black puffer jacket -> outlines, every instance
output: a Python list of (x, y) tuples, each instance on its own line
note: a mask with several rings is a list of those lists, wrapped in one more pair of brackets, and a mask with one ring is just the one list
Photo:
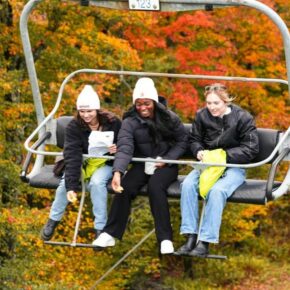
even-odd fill
[(210, 150), (220, 148), (224, 149), (227, 154), (227, 163), (245, 164), (253, 160), (259, 150), (258, 135), (253, 117), (246, 111), (235, 105), (230, 105), (231, 111), (228, 115), (224, 115), (223, 118), (212, 116), (206, 107), (196, 113), (195, 119), (192, 125), (192, 131), (189, 138), (190, 146), (192, 152), (195, 158), (197, 156), (197, 152), (201, 150)]
[(144, 158), (148, 157), (155, 158), (159, 156), (165, 159), (177, 160), (185, 151), (187, 146), (188, 136), (184, 126), (177, 115), (171, 111), (168, 110), (173, 126), (170, 137), (161, 136), (159, 141), (155, 143), (150, 131), (148, 124), (144, 119), (140, 118), (137, 113), (133, 116), (128, 117), (122, 121), (122, 126), (118, 135), (117, 148), (117, 154), (116, 152), (113, 168), (113, 172), (118, 171), (122, 173), (126, 171), (127, 167), (130, 162), (132, 157), (140, 157)]
[[(80, 178), (82, 162), (82, 154), (88, 154), (88, 140), (91, 130), (88, 126), (82, 125), (75, 117), (68, 125), (65, 131), (64, 150), (65, 172), (65, 183), (67, 191), (74, 190), (72, 191), (77, 191), (79, 187)], [(102, 127), (102, 131), (114, 131), (114, 143), (116, 143), (118, 133), (121, 126), (121, 121), (117, 117), (113, 117), (107, 118), (105, 113), (102, 118), (102, 122), (100, 123)]]

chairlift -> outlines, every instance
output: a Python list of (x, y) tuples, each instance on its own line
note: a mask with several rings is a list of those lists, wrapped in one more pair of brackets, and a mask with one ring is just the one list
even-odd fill
[[(72, 116), (54, 117), (60, 105), (65, 87), (72, 78), (82, 73), (93, 74), (106, 74), (119, 76), (122, 81), (126, 76), (141, 77), (146, 76), (156, 78), (181, 78), (185, 79), (266, 83), (276, 83), (288, 86), (288, 91), (290, 99), (290, 35), (287, 27), (278, 14), (265, 4), (254, 0), (185, 0), (181, 1), (169, 0), (154, 0), (140, 1), (136, 0), (88, 1), (66, 1), (70, 2), (79, 2), (80, 5), (110, 8), (110, 9), (154, 11), (178, 11), (209, 10), (234, 6), (240, 7), (245, 6), (256, 9), (266, 15), (272, 20), (279, 30), (283, 39), (286, 62), (287, 80), (268, 78), (250, 78), (246, 77), (181, 74), (154, 72), (144, 72), (117, 70), (91, 69), (86, 68), (77, 70), (68, 75), (61, 84), (55, 106), (47, 116), (44, 115), (43, 107), (28, 31), (28, 18), (31, 12), (41, 0), (30, 0), (23, 9), (20, 20), (21, 37), (32, 91), (37, 120), (37, 127), (25, 141), (24, 146), (27, 151), (27, 155), (20, 174), (21, 180), (36, 188), (56, 189), (59, 183), (59, 179), (53, 175), (53, 165), (45, 162), (45, 156), (60, 156), (63, 152), (47, 151), (44, 146), (51, 144), (55, 145), (62, 149), (64, 141), (64, 131)], [(258, 128), (260, 143), (260, 152), (254, 161), (249, 164), (227, 164), (226, 167), (257, 168), (265, 164), (270, 164), (270, 167), (267, 180), (247, 179), (245, 183), (238, 188), (228, 200), (230, 202), (248, 204), (264, 205), (268, 202), (278, 199), (289, 192), (290, 186), (290, 127), (284, 132), (269, 128)], [(46, 244), (76, 247), (95, 247), (89, 244), (77, 243), (77, 238), (85, 196), (85, 189), (82, 181), (82, 193), (78, 215), (73, 238), (71, 243), (52, 241), (45, 242)], [(209, 166), (226, 166), (223, 164), (207, 163), (201, 164), (193, 159), (188, 151), (180, 160), (163, 160), (163, 162), (184, 165), (190, 165), (198, 169)], [(180, 176), (168, 189), (168, 198), (180, 198), (180, 184), (185, 176)], [(276, 171), (281, 161), (288, 162), (288, 169), (282, 182), (275, 181)], [(148, 161), (159, 162), (155, 159), (135, 158), (131, 160), (138, 162)], [(208, 255), (207, 258), (225, 259), (226, 256)], [(141, 189), (139, 195), (146, 196), (146, 186)], [(34, 154), (35, 158), (32, 170), (28, 172)], [(112, 188), (108, 184), (108, 192), (113, 193)], [(186, 123), (186, 129), (190, 130), (191, 125)], [(110, 156), (104, 156), (108, 159), (115, 158)], [(92, 156), (84, 155), (84, 159)], [(151, 235), (147, 235), (143, 242)], [(128, 86), (127, 82), (123, 83)]]

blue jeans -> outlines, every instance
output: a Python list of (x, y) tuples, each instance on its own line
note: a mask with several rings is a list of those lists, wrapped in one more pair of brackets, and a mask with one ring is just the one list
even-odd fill
[[(93, 205), (94, 223), (94, 228), (98, 230), (102, 230), (106, 224), (107, 218), (107, 184), (109, 180), (112, 176), (112, 166), (105, 165), (95, 171), (89, 181), (86, 185), (87, 190), (90, 192), (91, 200)], [(62, 178), (58, 187), (56, 191), (55, 199), (52, 205), (49, 218), (56, 221), (60, 221), (65, 211), (68, 201), (66, 196), (67, 190), (66, 190), (64, 178)]]
[[(211, 243), (218, 243), (219, 239), (219, 232), (221, 224), (223, 210), (225, 206), (228, 197), (230, 197), (233, 193), (245, 180), (245, 170), (240, 168), (227, 168), (223, 175), (214, 185), (208, 193), (205, 202), (206, 202), (203, 220), (201, 226), (199, 240)], [(199, 228), (198, 198), (199, 194), (199, 182), (200, 170), (192, 170), (181, 185), (181, 214), (182, 218), (180, 230), (181, 234), (198, 234)]]

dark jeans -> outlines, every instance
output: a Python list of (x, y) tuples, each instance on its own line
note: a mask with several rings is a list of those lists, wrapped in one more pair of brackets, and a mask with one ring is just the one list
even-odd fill
[(103, 231), (119, 239), (121, 239), (124, 233), (130, 213), (132, 201), (137, 194), (139, 190), (143, 185), (148, 184), (148, 193), (150, 206), (154, 221), (158, 243), (164, 240), (172, 240), (172, 231), (170, 219), (169, 207), (167, 197), (167, 189), (172, 182), (176, 180), (178, 173), (178, 169), (177, 165), (167, 166), (160, 169), (156, 169), (154, 175), (148, 175), (144, 173), (144, 163), (135, 163), (132, 167), (125, 175), (122, 179), (121, 184), (124, 189), (123, 193), (117, 193), (114, 197), (110, 211), (107, 223)]

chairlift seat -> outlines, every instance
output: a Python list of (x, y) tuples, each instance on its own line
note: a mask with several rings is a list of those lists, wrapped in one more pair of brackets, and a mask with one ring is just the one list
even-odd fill
[[(267, 186), (268, 180), (247, 179), (233, 194), (228, 200), (230, 202), (252, 204), (267, 204)], [(254, 162), (258, 162), (267, 158), (273, 151), (279, 140), (280, 131), (272, 129), (258, 128), (258, 133), (260, 144), (260, 148), (258, 156), (255, 158)], [(56, 189), (61, 179), (53, 175), (53, 165), (44, 165), (37, 174), (28, 179), (30, 186), (38, 188)], [(66, 127), (72, 118), (71, 116), (64, 116), (57, 119), (56, 134), (57, 146), (63, 149), (64, 139), (64, 132)], [(180, 198), (180, 185), (186, 176), (180, 175), (176, 181), (172, 183), (168, 189), (168, 197), (175, 198)], [(181, 159), (187, 159), (192, 158), (192, 154), (188, 150)], [(147, 195), (147, 188), (145, 185), (138, 194), (145, 196)], [(274, 190), (280, 186), (281, 182), (274, 181), (271, 188)], [(192, 125), (188, 124), (185, 124), (186, 130), (190, 131)], [(108, 188), (108, 192), (113, 193), (113, 191), (109, 181)], [(268, 163), (272, 163), (275, 159), (277, 155)]]

